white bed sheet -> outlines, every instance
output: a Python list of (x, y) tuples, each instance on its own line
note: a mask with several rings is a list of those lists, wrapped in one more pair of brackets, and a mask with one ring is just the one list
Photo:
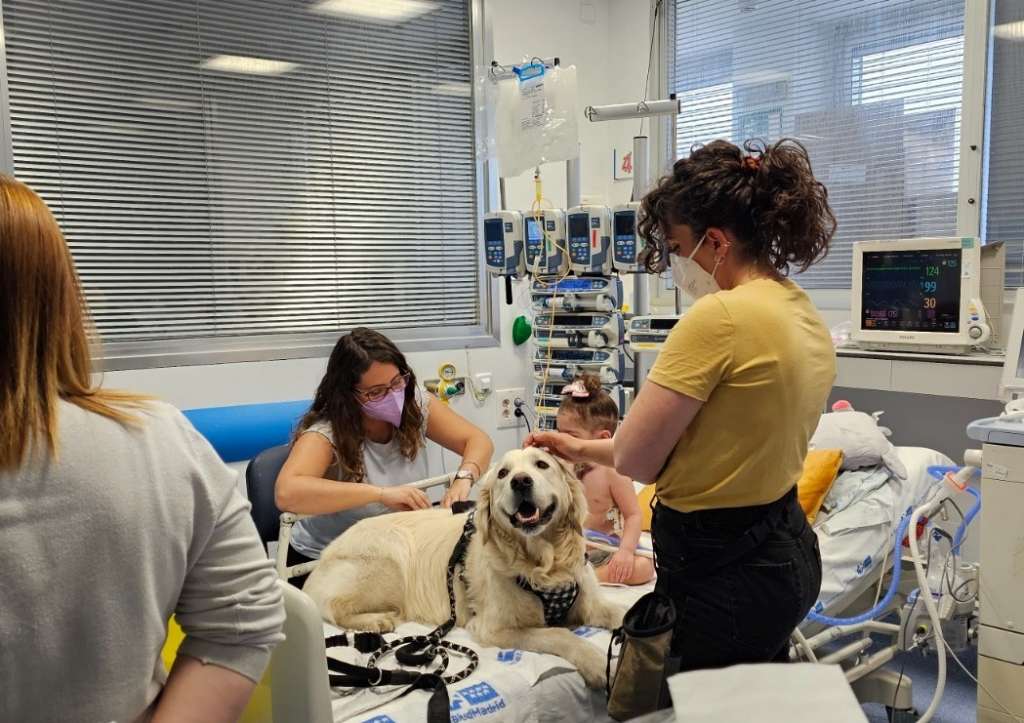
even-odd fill
[(847, 508), (815, 523), (822, 560), (823, 576), (817, 611), (831, 612), (842, 607), (847, 598), (861, 590), (863, 579), (872, 575), (892, 548), (894, 531), (906, 509), (919, 505), (936, 494), (946, 494), (946, 486), (929, 475), (927, 467), (953, 465), (949, 458), (934, 450), (912, 447), (901, 447), (897, 450), (908, 471), (906, 481), (894, 477)]
[[(504, 721), (519, 723), (610, 721), (605, 709), (604, 693), (588, 689), (575, 669), (560, 657), (523, 651), (481, 647), (473, 642), (464, 629), (455, 629), (447, 640), (471, 646), (480, 656), (480, 667), (466, 680), (449, 686), (451, 723), (467, 721)], [(395, 700), (401, 689), (363, 689), (344, 694), (332, 689), (333, 720), (366, 723), (422, 723), (426, 717), (426, 707), (430, 694), (424, 691), (415, 691)], [(605, 652), (611, 635), (608, 631), (580, 626), (574, 632), (593, 644), (598, 651)], [(328, 654), (350, 662), (366, 663), (366, 659), (351, 649), (331, 649)], [(398, 635), (415, 635), (430, 632), (428, 627), (412, 623), (399, 626)], [(339, 632), (334, 626), (325, 625), (325, 633), (330, 635)], [(453, 658), (452, 669), (457, 671), (462, 659)]]
[[(578, 673), (564, 660), (556, 656), (521, 651), (479, 647), (462, 628), (454, 630), (447, 639), (472, 646), (480, 656), (480, 668), (463, 682), (449, 686), (452, 723), (467, 721), (508, 721), (516, 723), (611, 721), (606, 712), (604, 693), (587, 689)], [(921, 448), (897, 448), (909, 472), (906, 481), (895, 478), (846, 509), (828, 518), (828, 524), (816, 524), (823, 564), (823, 584), (818, 609), (831, 612), (841, 608), (846, 599), (859, 590), (857, 583), (877, 569), (891, 544), (891, 534), (905, 510), (944, 490), (927, 472), (928, 466), (953, 464), (944, 454)], [(428, 693), (418, 690), (395, 700), (396, 691), (362, 690), (343, 695), (332, 690), (333, 720), (363, 723), (419, 723), (424, 720)], [(602, 587), (603, 593), (627, 607), (653, 588), (653, 583), (636, 587)], [(574, 630), (604, 654), (611, 635), (605, 630), (584, 627)], [(350, 650), (334, 649), (328, 653), (353, 662), (365, 663), (365, 658)], [(429, 632), (425, 626), (409, 623), (398, 628), (399, 635), (414, 635)], [(325, 624), (325, 634), (332, 635), (340, 631)], [(642, 543), (651, 544), (645, 533)]]

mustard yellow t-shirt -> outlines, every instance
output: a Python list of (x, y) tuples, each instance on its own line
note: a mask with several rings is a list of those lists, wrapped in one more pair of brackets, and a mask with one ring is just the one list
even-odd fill
[(762, 279), (700, 298), (680, 320), (670, 334), (648, 377), (652, 382), (704, 402), (655, 481), (659, 502), (681, 512), (765, 504), (780, 498), (799, 480), (810, 437), (815, 429), (836, 375), (835, 354), (829, 331), (806, 294), (794, 282)]

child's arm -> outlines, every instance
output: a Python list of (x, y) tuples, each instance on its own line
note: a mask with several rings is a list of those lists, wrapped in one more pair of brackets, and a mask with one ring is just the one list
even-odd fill
[(622, 516), (623, 522), (623, 530), (620, 545), (620, 549), (634, 554), (641, 535), (642, 518), (637, 497), (632, 480), (622, 475), (614, 474), (609, 485), (612, 499)]

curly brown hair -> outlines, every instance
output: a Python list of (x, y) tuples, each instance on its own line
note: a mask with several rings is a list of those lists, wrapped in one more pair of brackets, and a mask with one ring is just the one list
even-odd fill
[(424, 415), (416, 400), (416, 378), (403, 355), (391, 340), (378, 332), (365, 328), (357, 328), (339, 338), (330, 356), (325, 374), (318, 388), (310, 408), (300, 421), (297, 434), (301, 434), (317, 421), (326, 420), (331, 426), (340, 478), (345, 481), (365, 482), (365, 470), (362, 449), (365, 439), (361, 404), (356, 395), (356, 388), (362, 376), (374, 361), (396, 365), (400, 374), (408, 374), (404, 407), (400, 426), (396, 432), (401, 454), (409, 460), (413, 460), (424, 445), (422, 428)]
[(660, 272), (668, 265), (668, 251), (664, 239), (671, 225), (688, 225), (699, 238), (710, 227), (726, 228), (735, 236), (744, 258), (761, 268), (787, 275), (792, 266), (802, 272), (825, 257), (837, 225), (826, 187), (815, 179), (806, 148), (796, 140), (784, 139), (770, 145), (754, 140), (745, 141), (742, 148), (721, 139), (693, 149), (689, 156), (676, 161), (671, 175), (662, 178), (656, 188), (643, 197), (638, 232), (651, 249), (646, 256), (647, 271)]

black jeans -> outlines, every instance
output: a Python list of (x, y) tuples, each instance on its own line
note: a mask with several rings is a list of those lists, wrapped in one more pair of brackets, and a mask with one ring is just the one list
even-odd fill
[[(677, 608), (677, 622), (672, 643), (670, 664), (682, 671), (739, 664), (788, 660), (788, 638), (817, 600), (821, 582), (821, 563), (817, 539), (798, 503), (793, 491), (772, 505), (682, 513), (660, 505), (653, 510), (652, 535), (656, 554), (657, 588), (672, 598)], [(711, 560), (726, 555), (729, 548), (767, 514), (777, 518), (763, 543), (741, 558), (716, 569), (695, 574), (687, 572), (687, 561)]]

